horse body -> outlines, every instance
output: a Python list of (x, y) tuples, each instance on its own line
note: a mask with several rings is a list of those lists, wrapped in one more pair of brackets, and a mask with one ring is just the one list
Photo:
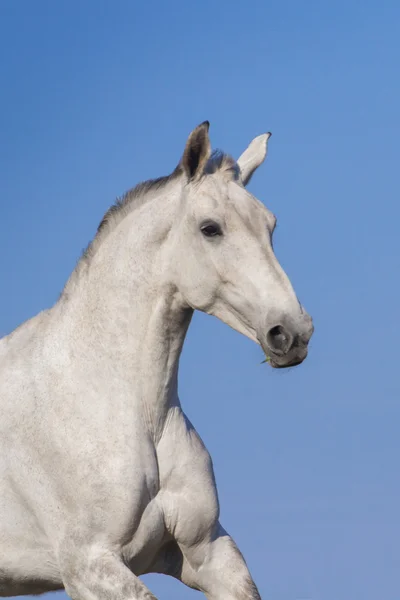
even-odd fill
[[(1, 344), (8, 347), (2, 370), (7, 376), (8, 394), (2, 396), (2, 422), (0, 439), (1, 471), (1, 519), (0, 536), (2, 551), (0, 589), (3, 595), (36, 593), (64, 587), (59, 556), (71, 542), (81, 549), (85, 544), (118, 547), (135, 574), (142, 574), (162, 564), (164, 546), (173, 539), (171, 533), (187, 519), (194, 537), (217, 518), (218, 506), (210, 458), (200, 439), (182, 411), (177, 394), (176, 380), (177, 372), (173, 354), (178, 355), (181, 343), (175, 349), (159, 348), (160, 358), (143, 356), (147, 349), (153, 354), (152, 324), (146, 323), (148, 346), (143, 332), (133, 338), (141, 341), (130, 347), (131, 369), (122, 361), (107, 370), (101, 366), (107, 362), (115, 332), (104, 327), (93, 331), (94, 340), (87, 340), (80, 351), (81, 336), (73, 336), (67, 344), (66, 333), (70, 316), (55, 308), (35, 318)], [(152, 310), (148, 315), (155, 319), (154, 335), (169, 313), (162, 306), (158, 319)], [(160, 368), (159, 361), (171, 360), (170, 377)], [(178, 509), (174, 498), (183, 491), (187, 503)], [(20, 374), (32, 372), (29, 389)], [(179, 470), (179, 481), (175, 482), (175, 470)], [(154, 368), (141, 369), (144, 362)]]
[[(134, 210), (126, 201), (107, 214), (91, 247), (76, 268), (57, 303), (0, 341), (0, 596), (38, 593), (64, 588), (73, 599), (115, 598), (137, 600), (154, 598), (137, 576), (150, 572), (170, 574), (195, 589), (203, 591), (210, 600), (256, 600), (260, 598), (239, 550), (219, 522), (219, 505), (211, 458), (197, 433), (182, 411), (178, 394), (178, 361), (194, 308), (211, 313), (261, 344), (272, 358), (273, 367), (296, 364), (305, 358), (312, 322), (298, 302), (288, 280), (274, 258), (266, 232), (274, 217), (244, 190), (244, 186), (265, 156), (267, 136), (257, 138), (237, 163), (210, 158), (208, 128), (203, 124), (190, 135), (179, 170), (165, 180), (145, 186), (136, 194)], [(260, 325), (260, 305), (266, 304), (266, 316)], [(227, 240), (230, 231), (230, 249), (223, 245), (223, 234)], [(268, 285), (267, 295), (258, 280)], [(245, 243), (244, 260), (239, 255)]]

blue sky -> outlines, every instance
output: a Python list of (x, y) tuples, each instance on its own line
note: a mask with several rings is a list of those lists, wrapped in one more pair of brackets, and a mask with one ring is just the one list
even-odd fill
[[(82, 250), (93, 236), (99, 220), (114, 198), (141, 180), (169, 173), (179, 160), (189, 131), (208, 118), (212, 143), (237, 157), (255, 135), (272, 130), (268, 160), (251, 181), (250, 188), (279, 218), (274, 247), (302, 302), (313, 316), (316, 328), (307, 362), (297, 369), (276, 373), (263, 364), (260, 348), (210, 317), (196, 314), (182, 356), (180, 391), (183, 406), (213, 455), (222, 509), (222, 521), (240, 546), (263, 597), (279, 600), (398, 600), (400, 559), (399, 404), (399, 183), (399, 114), (400, 4), (393, 0), (279, 1), (164, 2), (4, 0), (0, 2), (0, 78), (1, 263), (0, 336), (55, 301)], [(159, 598), (193, 599), (197, 594), (165, 576), (146, 576), (145, 580)]]

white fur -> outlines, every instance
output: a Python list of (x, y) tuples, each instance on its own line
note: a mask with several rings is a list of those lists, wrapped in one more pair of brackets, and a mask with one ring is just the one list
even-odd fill
[[(149, 600), (153, 597), (137, 576), (149, 572), (168, 573), (206, 594), (209, 600), (256, 600), (260, 597), (239, 551), (219, 522), (219, 504), (210, 455), (179, 405), (177, 377), (179, 357), (194, 308), (214, 315), (258, 343), (271, 355), (266, 332), (283, 319), (306, 345), (313, 327), (270, 248), (274, 216), (223, 169), (188, 180), (185, 170), (159, 189), (147, 192), (147, 198), (116, 219), (75, 272), (59, 301), (0, 341), (0, 596), (32, 594), (64, 588), (72, 599)], [(240, 166), (245, 182), (265, 156), (265, 137), (260, 136), (242, 156)], [(220, 222), (224, 236), (207, 239), (199, 229), (205, 218)], [(296, 348), (276, 357), (276, 364), (295, 360)]]
[(250, 144), (237, 161), (241, 171), (242, 180), (245, 186), (248, 184), (256, 168), (264, 161), (267, 154), (267, 145), (271, 134), (270, 132), (256, 137)]

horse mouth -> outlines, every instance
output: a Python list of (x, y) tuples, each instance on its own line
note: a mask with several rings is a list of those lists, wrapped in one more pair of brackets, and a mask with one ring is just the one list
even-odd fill
[(275, 355), (268, 349), (265, 353), (267, 357), (266, 362), (268, 362), (271, 367), (275, 369), (282, 369), (286, 368), (295, 367), (299, 365), (304, 361), (307, 356), (308, 352), (307, 346), (297, 346), (291, 349), (288, 354), (280, 356)]
[(286, 368), (295, 367), (299, 365), (303, 362), (305, 357), (301, 359), (298, 358), (293, 360), (286, 363), (279, 363), (271, 359), (268, 361), (272, 368), (277, 369), (282, 369)]

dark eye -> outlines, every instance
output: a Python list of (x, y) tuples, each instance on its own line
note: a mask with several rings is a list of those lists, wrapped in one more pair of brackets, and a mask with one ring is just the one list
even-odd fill
[(205, 223), (205, 224), (201, 226), (201, 232), (207, 237), (213, 237), (221, 235), (222, 233), (220, 226), (218, 224), (213, 222), (214, 223)]

